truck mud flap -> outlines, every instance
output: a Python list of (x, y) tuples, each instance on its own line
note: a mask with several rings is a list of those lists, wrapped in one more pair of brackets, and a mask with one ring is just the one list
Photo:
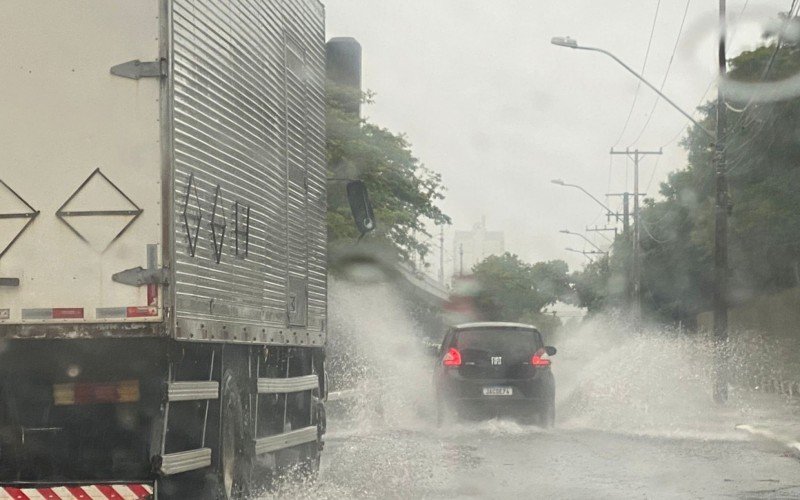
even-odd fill
[(0, 500), (75, 500), (79, 499), (96, 500), (152, 500), (154, 496), (154, 489), (151, 484), (141, 483), (127, 483), (123, 484), (94, 484), (72, 485), (51, 485), (47, 486), (37, 485), (29, 487), (11, 486), (0, 486)]

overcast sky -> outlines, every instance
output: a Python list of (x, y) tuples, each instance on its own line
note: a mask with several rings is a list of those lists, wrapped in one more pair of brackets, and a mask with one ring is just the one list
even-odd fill
[[(430, 168), (441, 173), (448, 192), (442, 207), (454, 220), (446, 234), (451, 238), (454, 229), (468, 229), (486, 215), (488, 228), (505, 232), (507, 249), (530, 261), (564, 259), (574, 268), (586, 263), (584, 258), (563, 248), (590, 249), (577, 237), (558, 233), (561, 228), (580, 232), (588, 226), (606, 224), (601, 208), (579, 191), (551, 184), (551, 178), (579, 184), (606, 202), (605, 194), (632, 190), (633, 170), (631, 161), (608, 155), (612, 146), (653, 150), (663, 146), (663, 155), (641, 161), (640, 190), (650, 195), (657, 194), (659, 181), (685, 164), (685, 154), (677, 143), (688, 121), (662, 101), (642, 133), (657, 95), (642, 85), (637, 94), (637, 80), (605, 55), (551, 46), (550, 37), (570, 35), (584, 45), (605, 48), (639, 71), (644, 62), (658, 0), (325, 0), (328, 36), (354, 36), (363, 46), (363, 87), (376, 92), (376, 102), (362, 111), (369, 120), (409, 137), (416, 155)], [(715, 97), (716, 31), (717, 0), (692, 0), (663, 92), (689, 112), (704, 98)], [(644, 74), (655, 86), (660, 87), (671, 58), (687, 0), (661, 0)], [(734, 23), (745, 4), (744, 0), (729, 0), (729, 58), (758, 44), (762, 23), (789, 7), (789, 0), (750, 1), (741, 22)], [(452, 270), (452, 243), (445, 243), (446, 269)], [(596, 233), (587, 233), (600, 247), (608, 244)], [(636, 104), (624, 134), (623, 129), (635, 95)], [(607, 202), (615, 209), (622, 203), (611, 197)]]

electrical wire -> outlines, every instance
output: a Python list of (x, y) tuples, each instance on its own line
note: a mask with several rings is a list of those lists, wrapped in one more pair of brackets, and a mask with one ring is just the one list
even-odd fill
[[(745, 0), (745, 1), (736, 19), (733, 30), (730, 32), (729, 40), (734, 38), (738, 28), (738, 23), (742, 18), (749, 4), (749, 0)], [(716, 75), (710, 79), (710, 80), (705, 90), (697, 104), (694, 108), (693, 115), (697, 112), (697, 109), (703, 104), (716, 79)], [(690, 128), (692, 124), (689, 123), (681, 127), (681, 128), (671, 139), (662, 145), (662, 148), (670, 145), (683, 135), (684, 132)]]
[[(792, 0), (787, 16), (783, 23), (776, 40), (775, 46), (765, 67), (759, 79), (759, 83), (765, 82), (772, 68), (778, 53), (783, 43), (784, 36), (790, 22), (797, 14), (796, 10), (800, 5), (797, 0)], [(733, 127), (729, 127), (728, 130), (733, 130), (738, 129), (746, 118), (745, 112), (748, 110), (755, 100), (755, 95), (752, 95), (742, 110), (733, 110), (741, 114), (739, 119)]]
[[(652, 44), (654, 32), (656, 27), (661, 0), (658, 0), (655, 11), (651, 29), (643, 63), (640, 72), (643, 76), (648, 60), (650, 51)], [(637, 84), (633, 100), (626, 119), (623, 128), (614, 144), (615, 147), (619, 144), (627, 129), (638, 99), (639, 92), (641, 87), (641, 80)]]
[(650, 238), (657, 243), (662, 244), (670, 242), (675, 240), (676, 238), (672, 238), (664, 240), (660, 240), (654, 237), (650, 231), (647, 227), (647, 226), (642, 220), (642, 222), (641, 226)]
[[(800, 1), (796, 0), (792, 0), (787, 16), (778, 34), (774, 48), (760, 78), (760, 82), (765, 82), (773, 66), (778, 53), (783, 43), (783, 39), (789, 24), (797, 16), (797, 12), (800, 7)], [(728, 152), (735, 155), (730, 160), (731, 164), (726, 173), (732, 173), (746, 162), (741, 161), (746, 152), (745, 148), (758, 138), (768, 125), (769, 120), (764, 119), (755, 130), (750, 131), (749, 137), (743, 142), (738, 144)], [(743, 123), (748, 117), (745, 113), (753, 103), (755, 96), (752, 96), (743, 109), (738, 121), (732, 127), (728, 128), (727, 135), (741, 127), (748, 126), (756, 121), (756, 117), (749, 117), (749, 123)]]
[[(663, 91), (666, 82), (668, 78), (681, 37), (691, 2), (691, 0), (687, 0), (683, 15), (668, 64), (663, 78), (659, 88), (659, 92)], [(649, 125), (650, 122), (660, 101), (661, 97), (657, 94), (654, 102), (647, 119), (636, 137), (631, 143), (632, 144), (637, 143), (644, 133)]]
[[(670, 145), (674, 142), (687, 130), (692, 126), (691, 122), (682, 126), (680, 130), (668, 141), (662, 144), (661, 148), (664, 148)], [(714, 83), (715, 79), (712, 79), (707, 86), (705, 91), (695, 107), (694, 106), (695, 112), (700, 107), (705, 100), (708, 93), (712, 87)]]
[(651, 175), (649, 179), (648, 183), (645, 189), (645, 192), (649, 192), (651, 186), (655, 176), (662, 155), (658, 155), (652, 168)]

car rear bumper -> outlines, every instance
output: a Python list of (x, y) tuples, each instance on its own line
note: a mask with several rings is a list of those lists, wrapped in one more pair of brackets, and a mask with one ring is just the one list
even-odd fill
[[(552, 401), (555, 391), (555, 383), (551, 372), (543, 370), (528, 378), (514, 379), (497, 379), (465, 378), (454, 370), (442, 374), (438, 381), (437, 391), (440, 397), (450, 402), (461, 402), (475, 404), (501, 405), (516, 406), (534, 403)], [(487, 396), (483, 394), (484, 388), (501, 387), (511, 388), (513, 394), (501, 396)]]

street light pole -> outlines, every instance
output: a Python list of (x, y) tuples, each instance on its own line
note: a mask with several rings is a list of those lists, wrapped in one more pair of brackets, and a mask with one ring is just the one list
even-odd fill
[(583, 251), (577, 250), (566, 246), (565, 250), (572, 252), (581, 254), (585, 256), (589, 261), (593, 263), (595, 259), (592, 259), (591, 255), (606, 255), (607, 253), (608, 252), (598, 251)]
[(615, 214), (612, 210), (589, 192), (579, 185), (566, 183), (560, 179), (552, 179), (551, 183), (562, 186), (575, 188), (578, 189), (587, 195), (599, 205), (606, 210), (608, 216), (614, 216), (619, 222), (620, 218), (619, 214)]
[[(727, 361), (723, 351), (724, 345), (728, 338), (728, 253), (727, 249), (729, 204), (726, 173), (725, 144), (726, 124), (726, 107), (721, 85), (718, 85), (717, 103), (716, 108), (717, 120), (715, 133), (707, 129), (639, 74), (614, 55), (603, 49), (579, 46), (576, 40), (566, 37), (553, 37), (550, 43), (560, 46), (603, 53), (613, 59), (646, 85), (709, 137), (714, 144), (715, 150), (714, 166), (715, 174), (715, 231), (714, 254), (714, 285), (713, 302), (714, 336), (718, 346), (714, 391), (714, 399), (719, 403), (727, 401), (727, 375), (725, 371)], [(726, 63), (726, 0), (719, 0), (719, 24), (718, 67), (720, 84), (727, 75)]]
[(578, 236), (585, 240), (586, 242), (597, 250), (601, 252), (606, 253), (602, 249), (584, 235), (576, 232), (574, 232), (564, 229), (565, 230), (561, 230), (558, 232), (565, 234)]
[[(553, 37), (550, 42), (554, 45), (566, 47), (573, 49), (592, 51), (604, 54), (611, 58), (655, 92), (663, 99), (692, 123), (707, 134), (710, 137), (714, 139), (715, 135), (694, 119), (691, 115), (686, 112), (638, 73), (613, 54), (603, 49), (592, 47), (579, 46), (576, 40), (566, 37)], [(724, 3), (724, 0), (719, 1)]]

